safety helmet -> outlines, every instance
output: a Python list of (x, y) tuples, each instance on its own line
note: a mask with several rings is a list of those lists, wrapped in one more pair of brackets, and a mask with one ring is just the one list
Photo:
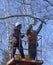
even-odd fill
[(15, 23), (15, 25), (16, 27), (22, 24), (19, 22)]

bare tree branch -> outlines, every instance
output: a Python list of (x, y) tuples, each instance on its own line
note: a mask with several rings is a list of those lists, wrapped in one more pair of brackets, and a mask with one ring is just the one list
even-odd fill
[(30, 17), (34, 19), (35, 21), (36, 19), (41, 21), (41, 22), (46, 24), (44, 21), (39, 18), (35, 17), (31, 15), (10, 15), (12, 16), (0, 17), (0, 20), (11, 18), (16, 17)]

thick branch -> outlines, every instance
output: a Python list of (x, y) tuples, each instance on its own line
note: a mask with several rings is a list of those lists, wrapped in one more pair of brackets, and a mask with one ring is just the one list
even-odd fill
[(46, 24), (44, 21), (39, 18), (35, 17), (31, 15), (10, 15), (12, 16), (0, 17), (0, 20), (7, 19), (15, 17), (30, 17), (34, 19), (35, 21), (36, 19), (41, 21), (42, 22)]

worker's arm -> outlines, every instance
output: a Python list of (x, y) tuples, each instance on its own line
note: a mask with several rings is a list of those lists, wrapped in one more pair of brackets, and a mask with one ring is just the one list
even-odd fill
[(21, 33), (21, 38), (23, 38), (25, 36), (24, 33)]
[(36, 31), (37, 35), (39, 33), (42, 28), (43, 23), (42, 22)]

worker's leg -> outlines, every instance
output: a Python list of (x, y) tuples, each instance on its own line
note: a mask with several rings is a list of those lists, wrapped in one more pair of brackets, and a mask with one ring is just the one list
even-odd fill
[(20, 44), (20, 48), (22, 49), (19, 50), (21, 54), (22, 59), (23, 58), (25, 58), (24, 55), (22, 44)]
[(16, 51), (16, 49), (17, 48), (13, 49), (13, 58)]
[(22, 44), (21, 42), (20, 46), (20, 50), (19, 48), (19, 44), (17, 45), (22, 58), (25, 58), (24, 55)]
[(14, 43), (13, 48), (13, 58), (16, 51), (16, 43)]
[(35, 60), (36, 54), (36, 48), (34, 43), (33, 42), (28, 44), (29, 48), (29, 56), (31, 60)]

